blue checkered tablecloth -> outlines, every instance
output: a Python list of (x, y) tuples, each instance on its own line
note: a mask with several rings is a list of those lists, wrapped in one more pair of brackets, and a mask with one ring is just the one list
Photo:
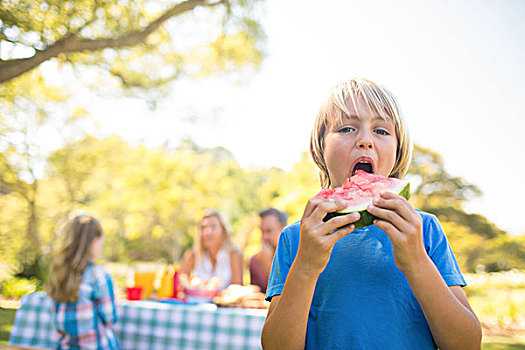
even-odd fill
[[(129, 350), (202, 349), (261, 349), (260, 336), (267, 310), (250, 309), (218, 308), (212, 304), (184, 305), (186, 304), (175, 305), (150, 301), (132, 301), (122, 300), (117, 303), (118, 322), (115, 326), (121, 349)], [(8, 344), (21, 346), (47, 348), (52, 349), (56, 347), (57, 334), (52, 321), (51, 310), (52, 300), (41, 291), (25, 296), (22, 300), (20, 309), (16, 313)]]

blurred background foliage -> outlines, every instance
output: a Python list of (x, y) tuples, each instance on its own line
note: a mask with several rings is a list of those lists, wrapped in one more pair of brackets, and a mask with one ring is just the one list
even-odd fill
[[(257, 213), (269, 205), (288, 211), (291, 222), (300, 219), (306, 201), (318, 192), (317, 170), (306, 154), (289, 171), (273, 168), (241, 168), (230, 153), (223, 148), (204, 149), (187, 139), (171, 150), (167, 146), (151, 149), (141, 146), (132, 147), (114, 134), (101, 140), (88, 135), (82, 139), (58, 149), (47, 157), (44, 177), (38, 180), (38, 191), (34, 194), (35, 216), (30, 215), (27, 202), (20, 193), (12, 192), (2, 193), (0, 211), (0, 237), (5, 244), (0, 245), (0, 259), (12, 265), (21, 273), (30, 268), (36, 257), (47, 258), (57, 240), (63, 220), (74, 210), (83, 209), (101, 218), (106, 235), (104, 257), (113, 262), (155, 261), (178, 262), (183, 251), (191, 246), (196, 223), (205, 208), (216, 208), (226, 213), (234, 228), (234, 240), (245, 252), (246, 259), (259, 248), (259, 237)], [(523, 236), (509, 236), (481, 216), (464, 213), (460, 204), (467, 199), (457, 193), (473, 192), (474, 187), (461, 179), (451, 177), (442, 169), (442, 163), (424, 163), (421, 159), (432, 159), (435, 154), (431, 151), (417, 147), (409, 177), (414, 185), (420, 183), (413, 191), (413, 203), (422, 209), (436, 214), (440, 219), (464, 271), (499, 271), (525, 267), (525, 241)], [(420, 169), (434, 167), (437, 174), (433, 177), (419, 173)], [(38, 237), (28, 241), (28, 228), (35, 226)], [(18, 178), (22, 186), (30, 188), (33, 184)]]
[(83, 68), (97, 68), (101, 79), (115, 79), (120, 86), (135, 92), (134, 88), (151, 90), (183, 76), (199, 77), (218, 72), (233, 72), (246, 67), (253, 69), (258, 69), (264, 56), (265, 33), (261, 26), (261, 0), (219, 0), (215, 1), (199, 0), (172, 1), (166, 0), (147, 1), (139, 0), (76, 0), (60, 1), (38, 0), (8, 0), (1, 3), (0, 18), (2, 47), (4, 52), (0, 66), (0, 82), (10, 81), (38, 67), (42, 63), (52, 59), (60, 65), (72, 65), (81, 72)]

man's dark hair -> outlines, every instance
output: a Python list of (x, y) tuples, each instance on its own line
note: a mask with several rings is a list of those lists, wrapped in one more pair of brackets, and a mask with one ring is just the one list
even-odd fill
[(260, 218), (263, 218), (267, 216), (272, 215), (276, 216), (279, 222), (282, 226), (287, 226), (288, 216), (286, 213), (279, 210), (271, 207), (264, 210), (259, 213)]

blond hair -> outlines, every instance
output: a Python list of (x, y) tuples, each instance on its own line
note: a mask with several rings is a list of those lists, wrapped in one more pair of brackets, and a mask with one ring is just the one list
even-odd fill
[(91, 248), (93, 240), (97, 237), (101, 237), (103, 233), (100, 222), (92, 216), (80, 214), (75, 216), (66, 226), (63, 233), (64, 235), (62, 245), (53, 260), (50, 277), (46, 285), (46, 289), (49, 296), (57, 302), (65, 303), (70, 302), (76, 302), (78, 295), (83, 273), (86, 267), (93, 259), (91, 255)]
[(200, 219), (198, 227), (194, 241), (193, 248), (196, 255), (198, 261), (204, 254), (206, 252), (202, 241), (202, 235), (200, 225), (204, 219), (212, 217), (216, 217), (221, 225), (223, 229), (223, 247), (230, 249), (231, 247), (230, 237), (232, 233), (231, 225), (225, 215), (221, 212), (209, 209), (206, 209), (203, 214), (202, 218)]
[(346, 115), (350, 115), (349, 106), (353, 107), (358, 113), (357, 102), (358, 98), (362, 97), (369, 109), (377, 113), (383, 118), (391, 117), (395, 125), (395, 132), (398, 142), (395, 165), (388, 177), (402, 178), (406, 173), (409, 167), (412, 155), (412, 143), (398, 103), (392, 93), (384, 87), (369, 80), (363, 79), (351, 79), (333, 87), (327, 99), (318, 112), (311, 135), (310, 144), (310, 154), (313, 160), (318, 167), (321, 187), (327, 188), (332, 186), (324, 155), (324, 144), (325, 134), (330, 124), (337, 119), (341, 120)]

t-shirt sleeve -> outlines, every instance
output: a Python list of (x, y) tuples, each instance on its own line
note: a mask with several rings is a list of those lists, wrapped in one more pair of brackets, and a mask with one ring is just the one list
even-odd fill
[(441, 225), (436, 216), (427, 214), (427, 217), (424, 221), (424, 229), (425, 247), (429, 256), (436, 266), (447, 285), (450, 286), (458, 285), (464, 287), (466, 283), (462, 274), (458, 263)]
[(273, 296), (282, 294), (282, 291), (294, 257), (291, 256), (291, 249), (289, 237), (290, 230), (287, 226), (281, 233), (272, 264), (272, 267), (270, 273), (268, 285), (266, 293), (266, 300), (270, 302)]
[(97, 266), (94, 290), (96, 301), (96, 306), (97, 312), (103, 323), (107, 326), (114, 324), (117, 320), (117, 316), (114, 291), (114, 284), (112, 276), (101, 266)]

